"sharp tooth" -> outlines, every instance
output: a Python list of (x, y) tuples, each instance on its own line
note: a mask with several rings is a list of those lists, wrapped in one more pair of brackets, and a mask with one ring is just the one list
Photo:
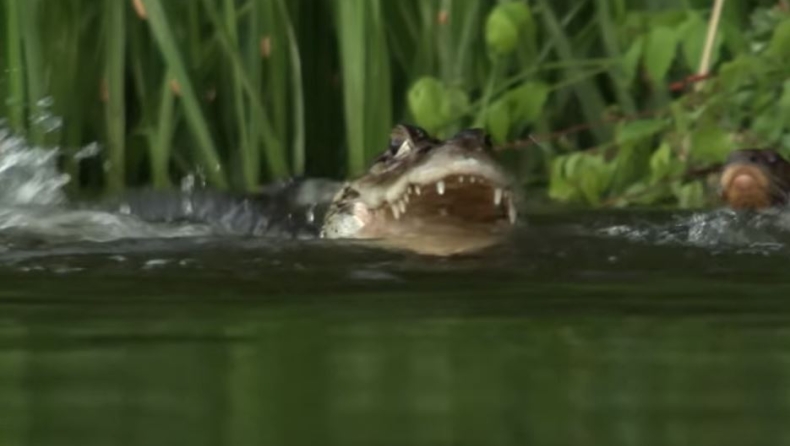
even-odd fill
[(459, 183), (464, 183), (465, 179), (464, 176), (459, 176), (459, 180), (458, 178)]
[(399, 219), (400, 217), (400, 212), (398, 206), (395, 204), (390, 204), (391, 210), (395, 219)]
[(439, 195), (444, 195), (445, 191), (445, 185), (444, 181), (438, 181), (436, 184), (437, 191)]
[(469, 180), (472, 184), (476, 183), (477, 180), (476, 179), (474, 176), (471, 176)]
[(414, 187), (414, 191), (419, 197), (421, 194), (421, 187), (416, 185)]
[(511, 200), (508, 203), (508, 217), (511, 224), (515, 224), (516, 222), (517, 216), (516, 209)]
[(405, 214), (406, 210), (406, 204), (405, 200), (401, 200), (398, 204), (398, 207), (401, 213), (401, 214)]
[(403, 198), (402, 196), (403, 203), (404, 201), (407, 205), (409, 203), (410, 199), (410, 195), (408, 192), (407, 194), (404, 194)]
[(495, 206), (499, 206), (500, 205), (502, 200), (503, 190), (499, 188), (496, 188), (494, 192), (494, 202)]

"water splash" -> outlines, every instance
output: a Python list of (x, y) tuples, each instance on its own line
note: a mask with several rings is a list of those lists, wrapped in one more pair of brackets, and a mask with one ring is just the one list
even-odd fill
[[(13, 135), (6, 128), (0, 128), (0, 232), (6, 239), (27, 238), (32, 237), (49, 242), (74, 241), (106, 242), (128, 238), (164, 238), (206, 236), (212, 232), (208, 226), (196, 224), (158, 224), (146, 222), (132, 215), (94, 210), (70, 209), (64, 187), (70, 182), (70, 176), (58, 170), (59, 149), (31, 147), (23, 138)], [(80, 152), (80, 157), (95, 156), (99, 147), (93, 143)]]
[(597, 233), (605, 236), (623, 238), (636, 242), (663, 245), (680, 245), (701, 247), (720, 250), (733, 250), (741, 252), (762, 252), (783, 250), (790, 246), (790, 210), (778, 209), (757, 213), (742, 213), (727, 209), (718, 209), (705, 212), (697, 212), (687, 215), (674, 215), (668, 222), (642, 221), (635, 223), (612, 225), (597, 229)]
[(57, 163), (58, 150), (31, 147), (20, 137), (12, 136), (8, 130), (0, 128), (0, 206), (31, 205), (49, 206), (60, 205), (66, 202), (66, 198), (63, 188), (70, 180), (69, 175), (63, 173), (58, 170)]

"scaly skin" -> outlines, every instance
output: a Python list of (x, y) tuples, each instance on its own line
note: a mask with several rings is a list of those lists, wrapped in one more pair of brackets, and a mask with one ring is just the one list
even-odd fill
[(361, 177), (345, 182), (322, 179), (294, 179), (269, 185), (255, 193), (242, 195), (201, 189), (187, 192), (135, 191), (103, 204), (104, 208), (133, 214), (149, 221), (208, 223), (221, 231), (283, 237), (359, 240), (378, 246), (440, 256), (473, 251), (495, 244), (515, 225), (517, 216), (511, 179), (494, 159), (489, 139), (480, 129), (463, 130), (445, 142), (429, 136), (426, 131), (416, 126), (398, 125), (392, 130), (388, 147)]
[(489, 138), (483, 131), (476, 129), (463, 130), (448, 140), (441, 141), (431, 137), (420, 127), (400, 125), (393, 128), (388, 149), (375, 161), (366, 174), (344, 184), (335, 196), (324, 219), (320, 236), (329, 239), (364, 239), (385, 247), (408, 250), (431, 255), (450, 255), (482, 249), (498, 242), (516, 223), (517, 218), (512, 181), (493, 157)]
[(733, 209), (748, 210), (758, 210), (787, 204), (790, 193), (790, 164), (773, 149), (741, 149), (731, 153), (722, 169), (719, 184), (721, 197), (727, 206)]

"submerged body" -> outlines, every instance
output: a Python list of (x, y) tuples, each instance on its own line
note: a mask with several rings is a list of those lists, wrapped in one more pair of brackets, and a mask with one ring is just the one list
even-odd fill
[(517, 216), (511, 179), (493, 158), (491, 145), (487, 135), (479, 129), (467, 129), (444, 141), (435, 140), (418, 127), (401, 125), (393, 129), (388, 150), (377, 159), (367, 172), (359, 178), (345, 184), (333, 199), (321, 229), (321, 237), (337, 239), (365, 239), (380, 245), (434, 255), (448, 255), (476, 250), (498, 243), (515, 224)]
[(344, 182), (321, 179), (296, 179), (267, 186), (258, 193), (242, 197), (214, 191), (199, 191), (188, 193), (138, 192), (115, 204), (115, 208), (150, 220), (211, 222), (228, 232), (305, 238), (318, 237), (329, 239), (356, 240), (383, 247), (441, 256), (470, 252), (498, 243), (516, 223), (517, 215), (512, 180), (496, 161), (487, 135), (479, 129), (466, 129), (446, 140), (438, 140), (417, 126), (399, 125), (392, 130), (388, 147), (360, 177)]
[(748, 210), (757, 210), (786, 205), (790, 196), (790, 163), (773, 149), (742, 149), (731, 153), (722, 169), (719, 184), (721, 197), (727, 206), (733, 209)]

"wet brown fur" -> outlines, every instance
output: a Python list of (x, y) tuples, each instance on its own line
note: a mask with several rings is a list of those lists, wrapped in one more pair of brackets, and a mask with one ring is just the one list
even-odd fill
[(757, 210), (786, 205), (790, 194), (790, 163), (781, 156), (775, 149), (741, 149), (731, 153), (722, 168), (719, 184), (721, 198), (729, 208), (743, 210)]

